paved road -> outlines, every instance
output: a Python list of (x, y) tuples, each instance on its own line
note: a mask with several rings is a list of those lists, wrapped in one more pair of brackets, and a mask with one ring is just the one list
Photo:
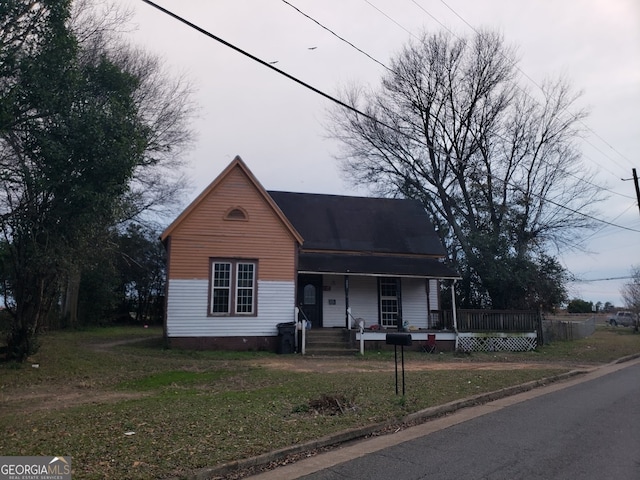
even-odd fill
[(561, 480), (588, 480), (597, 479), (640, 480), (640, 359), (626, 364), (605, 367), (584, 377), (562, 384), (558, 384), (463, 411), (447, 417), (412, 428), (398, 434), (359, 443), (256, 477), (266, 479), (302, 478), (309, 480), (383, 479), (476, 480), (480, 479), (501, 480), (528, 479)]

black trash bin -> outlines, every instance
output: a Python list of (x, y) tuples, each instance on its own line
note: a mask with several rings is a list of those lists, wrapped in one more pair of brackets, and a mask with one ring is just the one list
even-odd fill
[(277, 323), (278, 335), (278, 354), (291, 354), (295, 352), (295, 346), (296, 322)]

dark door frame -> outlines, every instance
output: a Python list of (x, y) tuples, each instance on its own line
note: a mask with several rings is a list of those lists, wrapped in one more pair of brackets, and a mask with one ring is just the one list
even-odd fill
[[(323, 322), (323, 311), (322, 307), (323, 295), (322, 274), (299, 274), (297, 281), (296, 303), (300, 309), (312, 323), (312, 328), (322, 328)], [(312, 285), (315, 290), (315, 304), (305, 303), (305, 299), (304, 290), (307, 285)]]

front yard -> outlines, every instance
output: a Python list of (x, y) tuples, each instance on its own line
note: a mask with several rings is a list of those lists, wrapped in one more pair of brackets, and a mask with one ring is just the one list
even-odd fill
[(110, 328), (79, 332), (54, 332), (42, 337), (42, 350), (25, 365), (0, 364), (0, 428), (5, 433), (0, 439), (0, 451), (5, 455), (72, 455), (74, 478), (144, 479), (170, 477), (187, 477), (199, 469), (256, 455), (349, 428), (374, 424), (464, 397), (610, 361), (623, 356), (640, 352), (640, 335), (633, 335), (630, 329), (602, 328), (590, 339), (568, 343), (558, 342), (534, 352), (511, 354), (477, 354), (461, 356), (452, 353), (432, 355), (406, 351), (406, 398), (396, 397), (393, 352), (367, 352), (364, 358), (316, 358), (255, 353), (193, 352), (163, 349), (158, 329)]

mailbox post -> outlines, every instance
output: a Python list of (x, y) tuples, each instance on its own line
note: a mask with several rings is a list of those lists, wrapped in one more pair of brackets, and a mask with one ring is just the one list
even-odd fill
[(398, 370), (397, 347), (401, 345), (402, 371), (402, 394), (405, 395), (405, 381), (404, 358), (404, 346), (412, 346), (412, 339), (410, 334), (406, 333), (386, 333), (386, 344), (390, 345), (394, 345), (395, 367), (395, 387), (396, 395), (398, 395)]

